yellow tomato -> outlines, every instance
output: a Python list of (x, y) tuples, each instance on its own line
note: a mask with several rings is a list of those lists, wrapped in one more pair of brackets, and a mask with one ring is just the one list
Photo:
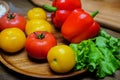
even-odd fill
[(13, 53), (18, 51), (22, 49), (24, 46), (26, 39), (26, 37), (23, 31), (17, 28), (6, 28), (8, 29), (3, 29), (5, 30), (1, 31), (0, 38), (1, 36), (0, 43), (1, 49), (2, 49), (7, 52)]
[(38, 7), (31, 9), (27, 12), (27, 15), (28, 19), (46, 19), (47, 17), (46, 11), (41, 8), (36, 8)]
[(28, 36), (29, 34), (34, 32), (37, 31), (43, 31), (52, 32), (53, 30), (53, 28), (51, 24), (47, 21), (43, 19), (31, 19), (33, 20), (29, 20), (26, 25), (25, 31)]
[(65, 73), (70, 71), (75, 65), (75, 55), (73, 51), (69, 46), (65, 45), (57, 45), (59, 46), (52, 47), (49, 51), (47, 57), (47, 59), (51, 69), (56, 72), (61, 73)]

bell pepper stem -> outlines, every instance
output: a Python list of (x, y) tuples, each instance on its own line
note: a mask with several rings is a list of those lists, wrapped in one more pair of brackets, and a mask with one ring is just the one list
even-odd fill
[(56, 12), (57, 8), (52, 6), (50, 6), (46, 4), (42, 5), (43, 8), (44, 9), (50, 12)]
[(93, 12), (91, 15), (93, 18), (99, 13), (98, 9), (97, 11)]

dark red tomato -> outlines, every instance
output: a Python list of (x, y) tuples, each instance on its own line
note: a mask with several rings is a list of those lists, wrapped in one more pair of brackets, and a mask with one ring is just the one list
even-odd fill
[(57, 45), (57, 41), (53, 34), (48, 32), (38, 31), (37, 31), (33, 33), (29, 35), (28, 35), (25, 46), (27, 52), (29, 56), (30, 56), (35, 59), (47, 59), (47, 54), (50, 48), (56, 45)]
[(16, 13), (8, 13), (6, 14), (0, 18), (0, 30), (2, 30), (6, 28), (16, 27), (24, 31), (25, 29), (26, 24), (26, 20), (24, 16), (20, 14)]

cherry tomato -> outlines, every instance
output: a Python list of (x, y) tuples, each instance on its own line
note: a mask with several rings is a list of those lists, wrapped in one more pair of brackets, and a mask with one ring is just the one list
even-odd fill
[(6, 28), (16, 27), (24, 31), (25, 30), (26, 20), (24, 16), (18, 13), (10, 13), (6, 14), (0, 18), (0, 30), (2, 30)]
[(55, 38), (52, 33), (40, 31), (35, 31), (37, 32), (32, 33), (29, 35), (28, 35), (25, 46), (26, 50), (28, 53), (28, 55), (32, 57), (32, 58), (39, 59), (47, 59), (47, 54), (50, 48), (58, 44), (57, 43), (57, 42)]
[(53, 30), (53, 26), (47, 21), (43, 19), (34, 19), (27, 21), (27, 22), (25, 30), (26, 34), (28, 35), (33, 32), (38, 31), (43, 31), (52, 32)]
[(30, 9), (27, 13), (28, 20), (29, 19), (47, 19), (47, 14), (45, 10), (41, 8), (36, 7), (32, 9)]
[(0, 45), (1, 49), (2, 49), (7, 52), (12, 53), (16, 52), (22, 49), (22, 47), (23, 49), (25, 44), (26, 38), (26, 37), (23, 31), (18, 28), (8, 28), (3, 30), (2, 30), (0, 34)]
[(72, 69), (75, 65), (75, 53), (74, 52), (69, 46), (62, 44), (63, 45), (58, 45), (51, 48), (48, 53), (47, 58), (50, 68), (54, 71), (58, 73), (65, 73), (71, 71), (69, 70), (73, 70)]

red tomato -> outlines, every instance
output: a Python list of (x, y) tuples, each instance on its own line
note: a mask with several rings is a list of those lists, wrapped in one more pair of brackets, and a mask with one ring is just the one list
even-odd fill
[(7, 14), (6, 14), (0, 18), (0, 30), (2, 30), (6, 28), (16, 27), (24, 31), (25, 30), (26, 20), (24, 16), (20, 14), (16, 13), (9, 13)]
[(57, 45), (57, 41), (53, 35), (52, 33), (40, 31), (35, 31), (37, 32), (32, 33), (29, 35), (28, 35), (25, 46), (26, 50), (28, 53), (28, 55), (35, 59), (47, 59), (47, 54), (50, 48), (56, 45)]

